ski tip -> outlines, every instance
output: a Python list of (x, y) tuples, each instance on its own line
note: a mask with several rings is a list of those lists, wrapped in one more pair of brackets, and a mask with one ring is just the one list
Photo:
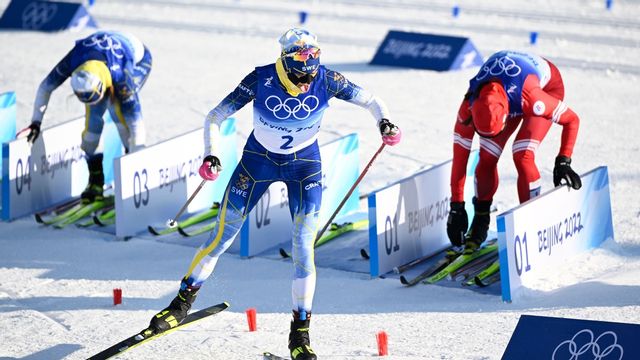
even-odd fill
[(184, 230), (179, 226), (178, 226), (177, 230), (179, 234), (185, 237), (190, 237), (191, 235)]
[(148, 229), (148, 230), (152, 235), (156, 236), (160, 235), (159, 232), (156, 231), (153, 227), (149, 225), (147, 229)]
[(43, 219), (41, 214), (37, 214), (37, 212), (34, 216), (37, 223), (42, 224), (44, 224), (44, 219)]
[(409, 283), (407, 279), (406, 279), (404, 275), (401, 275), (400, 278), (400, 282), (404, 285), (408, 285)]
[(288, 253), (287, 253), (285, 249), (281, 248), (280, 247), (279, 252), (281, 256), (281, 257), (285, 258), (289, 258), (290, 257)]
[(370, 257), (366, 249), (362, 248), (360, 251), (361, 256), (365, 259), (369, 260), (370, 258)]
[(487, 285), (483, 283), (483, 281), (477, 277), (475, 277), (474, 280), (475, 284), (480, 287), (486, 287)]

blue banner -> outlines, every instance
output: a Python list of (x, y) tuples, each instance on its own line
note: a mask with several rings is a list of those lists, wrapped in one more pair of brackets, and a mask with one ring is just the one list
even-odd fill
[(41, 31), (57, 31), (69, 29), (77, 29), (87, 27), (97, 27), (96, 22), (83, 5), (78, 3), (60, 2), (56, 1), (24, 0), (12, 0), (0, 19), (0, 29), (15, 29)]
[(541, 359), (559, 360), (592, 359), (640, 359), (640, 325), (634, 324), (595, 321), (522, 315), (503, 355), (502, 360)]
[(483, 59), (479, 52), (468, 38), (397, 31), (389, 31), (371, 62), (372, 65), (383, 65), (443, 71), (456, 70), (482, 65)]

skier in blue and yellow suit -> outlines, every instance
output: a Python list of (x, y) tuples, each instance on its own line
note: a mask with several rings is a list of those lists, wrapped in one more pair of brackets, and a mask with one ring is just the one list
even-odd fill
[(247, 215), (271, 183), (281, 181), (287, 185), (290, 210), (293, 219), (292, 242), (294, 270), (292, 287), (293, 317), (289, 341), (292, 359), (316, 359), (310, 345), (308, 331), (316, 280), (313, 245), (317, 233), (322, 191), (320, 154), (317, 139), (323, 113), (328, 107), (328, 101), (334, 97), (367, 108), (377, 121), (384, 142), (393, 146), (401, 139), (400, 129), (388, 121), (388, 110), (381, 100), (349, 81), (339, 73), (325, 68), (319, 64), (320, 49), (315, 36), (306, 30), (293, 28), (280, 37), (282, 53), (275, 63), (257, 68), (244, 78), (240, 84), (207, 115), (205, 122), (205, 158), (199, 174), (204, 178), (213, 181), (221, 169), (216, 147), (220, 123), (253, 100), (254, 128), (247, 141), (241, 160), (229, 181), (215, 227), (210, 237), (199, 249), (182, 281), (178, 294), (171, 304), (152, 319), (148, 332), (160, 332), (176, 326), (185, 318), (199, 288), (212, 273), (220, 255), (228, 248), (240, 230)]
[(147, 79), (152, 67), (152, 58), (149, 51), (140, 40), (129, 34), (110, 31), (99, 31), (83, 39), (77, 40), (74, 46), (46, 77), (41, 83), (37, 91), (31, 123), (29, 127), (28, 141), (32, 143), (39, 137), (41, 123), (52, 92), (69, 78), (74, 92), (78, 99), (85, 104), (85, 127), (82, 133), (82, 142), (81, 147), (86, 153), (90, 176), (88, 185), (81, 195), (84, 202), (89, 202), (101, 199), (103, 190), (104, 178), (102, 167), (102, 154), (96, 152), (103, 126), (103, 114), (108, 110), (118, 129), (120, 137), (127, 152), (132, 152), (144, 146), (146, 134), (142, 120), (141, 106), (138, 94)]

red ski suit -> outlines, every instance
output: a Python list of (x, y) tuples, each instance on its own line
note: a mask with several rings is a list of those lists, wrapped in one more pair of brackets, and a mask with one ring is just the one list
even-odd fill
[[(541, 80), (534, 74), (527, 75), (522, 86), (521, 98), (522, 114), (514, 114), (510, 110), (503, 131), (493, 138), (480, 137), (480, 158), (475, 172), (476, 186), (476, 196), (478, 200), (491, 201), (498, 187), (498, 178), (497, 163), (507, 141), (517, 129), (517, 134), (512, 146), (513, 158), (518, 174), (517, 186), (520, 203), (524, 202), (540, 193), (540, 175), (535, 162), (535, 154), (539, 145), (546, 135), (553, 122), (563, 126), (559, 154), (571, 158), (579, 127), (579, 117), (564, 104), (564, 85), (558, 69), (549, 60), (545, 60), (549, 67), (549, 80), (541, 88)], [(466, 168), (475, 131), (471, 115), (469, 91), (459, 109), (454, 129), (453, 156), (451, 183), (452, 202), (464, 202), (464, 186), (466, 178)], [(489, 78), (488, 81), (501, 81), (495, 78)]]

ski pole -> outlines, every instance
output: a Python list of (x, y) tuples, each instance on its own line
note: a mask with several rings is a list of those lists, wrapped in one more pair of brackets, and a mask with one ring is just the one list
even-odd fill
[(167, 226), (171, 228), (174, 228), (177, 224), (177, 220), (182, 214), (191, 202), (202, 188), (206, 182), (208, 180), (204, 179), (201, 182), (179, 211), (174, 218), (168, 220), (167, 222)]
[(374, 161), (384, 148), (386, 144), (382, 143), (378, 150), (377, 150), (354, 183), (342, 200), (334, 212), (329, 219), (318, 233), (314, 242), (314, 247), (317, 242), (321, 237), (326, 230), (330, 225), (338, 213), (344, 205), (355, 189), (368, 171)]

